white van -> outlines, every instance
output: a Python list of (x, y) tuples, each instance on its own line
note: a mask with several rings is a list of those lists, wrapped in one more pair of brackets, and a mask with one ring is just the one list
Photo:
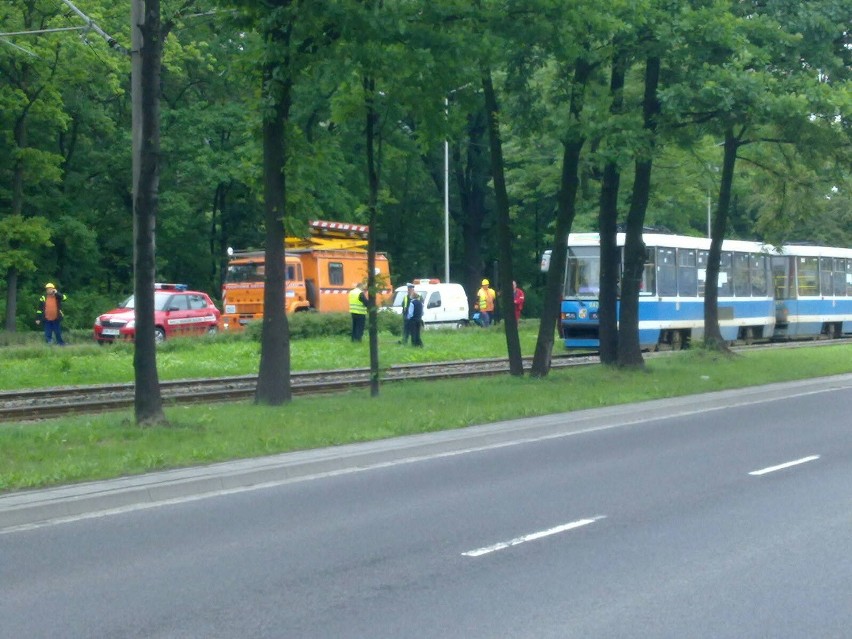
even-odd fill
[[(466, 326), (469, 321), (469, 306), (467, 296), (461, 284), (453, 283), (442, 283), (437, 279), (417, 279), (412, 282), (415, 289), (423, 301), (423, 319), (425, 327), (457, 327)], [(395, 313), (401, 315), (403, 299), (407, 293), (407, 285), (396, 287), (388, 308)]]

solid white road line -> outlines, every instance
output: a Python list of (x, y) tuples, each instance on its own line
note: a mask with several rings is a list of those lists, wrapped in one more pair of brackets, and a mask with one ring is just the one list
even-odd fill
[(766, 468), (750, 472), (749, 475), (758, 476), (784, 469), (816, 460), (820, 458), (820, 455), (812, 455), (807, 457)]
[(463, 556), (473, 557), (477, 557), (524, 543), (588, 525), (606, 517), (604, 516), (595, 516), (595, 517), (579, 520), (561, 525), (545, 530), (532, 533), (504, 542), (462, 553)]

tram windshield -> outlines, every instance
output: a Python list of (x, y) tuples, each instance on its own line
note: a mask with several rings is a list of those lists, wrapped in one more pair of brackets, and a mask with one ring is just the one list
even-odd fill
[(567, 272), (564, 293), (565, 297), (598, 297), (600, 276), (600, 253), (598, 247), (568, 247)]

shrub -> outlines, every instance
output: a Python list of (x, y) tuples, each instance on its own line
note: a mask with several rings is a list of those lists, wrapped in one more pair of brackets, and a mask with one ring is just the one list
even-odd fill
[[(349, 313), (332, 313), (300, 312), (288, 316), (289, 331), (291, 340), (349, 335), (351, 330), (351, 318)], [(402, 321), (399, 315), (380, 310), (377, 314), (379, 332), (386, 332), (396, 336), (402, 333)], [(260, 342), (262, 330), (262, 321), (249, 323), (246, 328), (246, 336)]]

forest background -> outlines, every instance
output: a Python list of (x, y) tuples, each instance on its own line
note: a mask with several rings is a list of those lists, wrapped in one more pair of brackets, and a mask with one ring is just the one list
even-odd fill
[[(389, 254), (394, 282), (444, 275), (444, 143), (449, 149), (450, 279), (462, 282), (471, 296), (484, 276), (497, 280), (498, 222), (483, 86), (484, 68), (490, 70), (498, 100), (515, 278), (527, 292), (527, 314), (537, 316), (545, 281), (538, 268), (542, 252), (552, 246), (566, 147), (582, 138), (573, 231), (597, 230), (604, 172), (615, 165), (625, 186), (617, 193), (619, 210), (626, 216), (636, 158), (654, 157), (646, 223), (684, 234), (704, 235), (719, 197), (724, 133), (736, 129), (739, 141), (727, 236), (776, 243), (805, 241), (852, 247), (852, 170), (850, 0), (748, 2), (572, 1), (434, 2), (329, 0), (321, 3), (188, 0), (161, 3), (169, 27), (163, 53), (157, 261), (157, 280), (184, 282), (219, 297), (228, 248), (261, 248), (265, 238), (261, 132), (264, 110), (262, 66), (271, 49), (261, 23), (264, 6), (304, 17), (299, 43), (311, 61), (297, 67), (287, 131), (287, 232), (301, 235), (309, 218), (367, 223), (371, 201), (367, 154), (377, 149), (378, 189), (374, 234), (377, 248)], [(133, 235), (131, 171), (130, 5), (104, 0), (76, 1), (89, 23), (62, 0), (10, 0), (0, 8), (0, 305), (7, 330), (33, 329), (35, 304), (48, 280), (68, 294), (66, 326), (84, 328), (133, 289)], [(645, 61), (651, 54), (660, 59), (659, 112), (652, 140), (643, 113)], [(364, 66), (369, 61), (375, 139), (365, 138)], [(624, 69), (624, 86), (615, 92), (611, 81), (615, 67)], [(583, 109), (575, 111), (577, 90), (583, 85)]]

